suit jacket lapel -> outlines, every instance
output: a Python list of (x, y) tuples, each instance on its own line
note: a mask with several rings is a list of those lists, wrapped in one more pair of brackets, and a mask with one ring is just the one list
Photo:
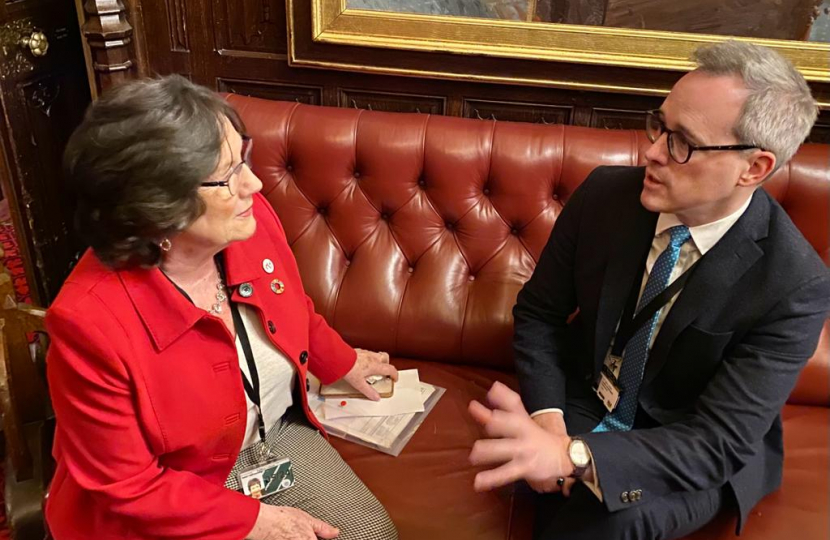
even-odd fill
[(757, 244), (757, 240), (767, 236), (769, 221), (769, 202), (765, 194), (758, 190), (746, 212), (712, 249), (703, 256), (669, 312), (654, 342), (644, 374), (643, 385), (647, 384), (655, 377), (667, 360), (670, 347), (679, 333), (695, 320), (701, 311), (713, 308), (713, 299), (726, 297), (721, 293), (727, 290), (763, 255), (763, 251)]
[(658, 214), (649, 212), (637, 200), (637, 204), (630, 205), (631, 211), (626, 215), (621, 215), (619, 222), (628, 225), (618, 227), (611, 236), (610, 256), (603, 279), (598, 308), (597, 324), (595, 337), (594, 376), (598, 375), (633, 284), (641, 282), (644, 268), (643, 264), (652, 243)]

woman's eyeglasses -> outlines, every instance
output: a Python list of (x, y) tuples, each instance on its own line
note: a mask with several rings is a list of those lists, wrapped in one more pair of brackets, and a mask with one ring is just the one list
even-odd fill
[(239, 174), (243, 166), (251, 167), (250, 159), (253, 143), (252, 139), (246, 136), (242, 136), (241, 161), (235, 165), (232, 165), (229, 169), (223, 176), (221, 180), (215, 181), (207, 181), (200, 184), (203, 187), (226, 187), (232, 197), (236, 194), (239, 182)]

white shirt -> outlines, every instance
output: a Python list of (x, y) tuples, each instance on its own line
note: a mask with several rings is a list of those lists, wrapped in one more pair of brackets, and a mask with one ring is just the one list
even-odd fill
[[(716, 245), (720, 240), (745, 212), (751, 203), (751, 195), (744, 204), (735, 212), (719, 220), (710, 223), (689, 228), (691, 239), (682, 246), (676, 263), (670, 275), (668, 285), (674, 281), (698, 260)], [(661, 213), (658, 218), (652, 243), (647, 259), (640, 291), (641, 296), (650, 273), (659, 255), (668, 247), (671, 237), (667, 231), (672, 227), (683, 224), (675, 214), (665, 214)], [(680, 293), (679, 291), (659, 312), (650, 343), (651, 347), (670, 310)], [(598, 486), (599, 482), (594, 467), (594, 483), (585, 483), (601, 501), (602, 496)], [(548, 408), (535, 411), (529, 416), (533, 417), (550, 412), (564, 413), (560, 408)]]
[[(271, 343), (255, 310), (243, 304), (236, 304), (247, 333), (260, 381), (260, 397), (266, 432), (278, 422), (293, 402), (292, 394), (295, 381), (295, 367), (285, 355)], [(259, 441), (258, 424), (256, 407), (245, 392), (247, 407), (246, 431), (243, 440), (242, 449), (248, 448)], [(239, 366), (246, 378), (251, 382), (247, 361), (238, 336), (236, 342)]]
[[(735, 212), (719, 220), (706, 224), (689, 228), (691, 239), (682, 246), (677, 261), (669, 278), (667, 286), (673, 282), (704, 255), (715, 246), (747, 209), (751, 201), (750, 196), (745, 203)], [(660, 214), (656, 225), (655, 234), (648, 256), (640, 292), (641, 296), (650, 273), (660, 254), (668, 247), (671, 237), (667, 230), (683, 223), (673, 214)], [(657, 321), (651, 337), (651, 347), (671, 308), (679, 295), (679, 291), (659, 312)]]

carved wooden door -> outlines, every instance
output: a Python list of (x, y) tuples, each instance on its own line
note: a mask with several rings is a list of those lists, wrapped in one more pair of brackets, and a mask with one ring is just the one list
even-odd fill
[(0, 172), (3, 193), (8, 199), (34, 301), (44, 306), (53, 299), (81, 250), (73, 229), (73, 198), (66, 187), (61, 172), (61, 156), (68, 137), (80, 121), (91, 97), (74, 3), (68, 0), (0, 0), (0, 105), (2, 112), (0, 138), (4, 160)]

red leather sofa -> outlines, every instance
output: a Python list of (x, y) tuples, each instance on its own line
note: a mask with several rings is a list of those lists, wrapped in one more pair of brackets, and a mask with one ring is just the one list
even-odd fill
[[(404, 540), (528, 540), (533, 509), (526, 492), (515, 487), (480, 495), (471, 489), (475, 471), (466, 458), (480, 431), (465, 412), (470, 399), (481, 399), (496, 379), (516, 387), (511, 357), (512, 307), (519, 289), (529, 276), (564, 204), (591, 170), (601, 164), (632, 165), (644, 163), (645, 133), (460, 119), (416, 114), (397, 114), (310, 106), (231, 95), (227, 98), (239, 110), (254, 140), (253, 169), (264, 182), (263, 192), (282, 220), (309, 293), (319, 311), (352, 345), (389, 352), (398, 368), (419, 368), (422, 380), (447, 388), (447, 392), (397, 459), (335, 438), (332, 442), (389, 511)], [(783, 487), (756, 507), (741, 537), (751, 540), (830, 538), (828, 462), (830, 388), (829, 325), (825, 326), (821, 343), (784, 410), (786, 449)], [(830, 146), (808, 145), (766, 185), (825, 261), (830, 264)], [(697, 540), (734, 538), (735, 518), (727, 516), (691, 537)]]

